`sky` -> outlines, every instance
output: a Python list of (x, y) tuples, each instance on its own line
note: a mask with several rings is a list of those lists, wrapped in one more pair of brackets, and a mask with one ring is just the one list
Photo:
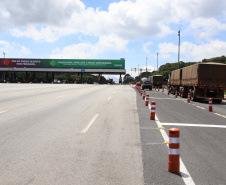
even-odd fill
[(149, 71), (156, 69), (158, 59), (158, 67), (164, 64), (178, 62), (178, 49), (179, 41), (178, 30), (180, 30), (180, 60), (186, 62), (198, 62), (204, 59), (226, 55), (226, 0), (126, 0), (122, 1), (118, 0), (24, 0), (0, 0), (0, 55), (4, 53), (6, 58), (51, 58), (74, 59), (116, 59), (125, 58), (126, 68), (127, 72), (133, 76), (137, 75), (134, 70), (136, 68), (146, 68), (146, 63)]

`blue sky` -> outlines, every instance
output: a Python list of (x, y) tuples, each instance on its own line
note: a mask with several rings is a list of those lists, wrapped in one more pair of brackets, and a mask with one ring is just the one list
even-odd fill
[(205, 58), (209, 58), (226, 55), (226, 0), (132, 0), (128, 1), (100, 0), (47, 0), (43, 1), (37, 0), (1, 0), (0, 5), (0, 51), (5, 53), (6, 58), (53, 58), (98, 59), (114, 59), (125, 58), (127, 71), (131, 74), (131, 68), (144, 67), (145, 69), (147, 57), (148, 68), (152, 70), (157, 67), (157, 53), (159, 53), (158, 62), (160, 66), (166, 63), (178, 62), (178, 30), (181, 29), (181, 52), (180, 59), (186, 62), (198, 62)]

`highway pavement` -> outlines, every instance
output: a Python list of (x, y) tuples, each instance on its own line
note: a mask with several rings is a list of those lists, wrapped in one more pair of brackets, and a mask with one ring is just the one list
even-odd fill
[[(156, 101), (156, 113), (158, 121), (150, 120), (150, 111), (148, 107), (146, 107), (144, 101), (137, 90), (137, 102), (140, 127), (142, 148), (144, 168), (144, 179), (146, 184), (188, 184), (209, 185), (207, 184), (221, 185), (226, 184), (226, 149), (225, 145), (226, 139), (226, 103), (217, 104), (213, 104), (213, 112), (209, 112), (207, 102), (191, 102), (190, 104), (186, 103), (186, 99), (180, 97), (176, 99), (174, 95), (167, 95), (166, 89), (162, 94), (162, 90), (158, 91), (153, 90), (151, 91), (147, 91), (150, 97), (150, 101)], [(180, 129), (180, 153), (181, 159), (185, 167), (181, 168), (181, 173), (172, 173), (168, 172), (168, 148), (164, 141), (162, 134), (163, 129), (160, 130), (156, 128), (160, 125), (165, 128), (164, 132), (168, 134), (168, 130), (171, 128), (176, 128)]]
[[(136, 89), (127, 85), (99, 85), (77, 84), (0, 84), (0, 184), (6, 185), (10, 184), (70, 184), (87, 185), (91, 184), (110, 185), (170, 184), (179, 185), (183, 184), (212, 185), (226, 185), (226, 149), (225, 145), (226, 137), (226, 103), (218, 104), (213, 104), (213, 112), (209, 112), (207, 101), (186, 103), (186, 99), (178, 98), (161, 91), (147, 91), (150, 97), (150, 101), (156, 101), (156, 120), (150, 120), (150, 111)], [(173, 127), (180, 128), (180, 145), (181, 167), (180, 173), (172, 173), (168, 171), (168, 147), (164, 143), (168, 138), (168, 129)], [(158, 129), (159, 125), (166, 129)]]
[(136, 102), (136, 93), (130, 86), (108, 85), (62, 84), (0, 84), (0, 174), (0, 185), (52, 184), (57, 185), (68, 184), (73, 185), (104, 184), (126, 184), (137, 185), (144, 184), (143, 177), (143, 168), (140, 138), (139, 125)]

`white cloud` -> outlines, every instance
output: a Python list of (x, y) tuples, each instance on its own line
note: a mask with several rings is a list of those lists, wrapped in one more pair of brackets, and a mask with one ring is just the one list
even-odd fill
[(99, 41), (98, 42), (93, 44), (91, 43), (81, 43), (73, 45), (68, 46), (64, 48), (61, 50), (58, 48), (54, 50), (53, 49), (53, 54), (49, 57), (54, 58), (64, 58), (94, 58), (100, 53), (111, 50), (112, 51), (119, 51), (126, 50), (126, 46), (128, 42), (128, 41), (122, 39), (117, 37), (118, 36), (111, 35), (113, 36), (106, 36), (100, 37)]
[(158, 46), (160, 54), (161, 53), (174, 53), (178, 52), (178, 46), (177, 46), (172, 43), (160, 43)]
[(144, 53), (149, 53), (148, 45), (149, 47), (152, 43), (153, 42), (148, 42), (143, 44), (143, 50), (146, 52)]
[(191, 24), (191, 28), (195, 30), (195, 35), (198, 40), (202, 39), (207, 40), (211, 40), (211, 38), (215, 35), (219, 34), (220, 31), (225, 31), (226, 29), (226, 24), (224, 24), (214, 18), (210, 18), (206, 19), (202, 18), (198, 18), (196, 19), (191, 21), (190, 26)]
[(115, 35), (112, 35), (108, 36), (101, 36), (97, 45), (101, 48), (103, 49), (101, 50), (107, 50), (105, 51), (109, 50), (120, 51), (126, 50), (126, 46), (128, 42), (129, 41), (120, 38)]
[(66, 47), (61, 50), (59, 49), (54, 50), (52, 55), (50, 55), (50, 58), (79, 58), (83, 59), (88, 58), (95, 58), (95, 56), (98, 52), (95, 47), (95, 46), (89, 43), (82, 43), (78, 44), (72, 45)]
[(30, 49), (20, 44), (12, 43), (4, 41), (0, 41), (0, 51), (4, 52), (5, 53), (5, 57), (12, 56), (14, 55), (15, 56), (27, 55), (31, 53)]
[(26, 55), (30, 54), (31, 53), (30, 49), (25, 47), (26, 46), (21, 46), (21, 52)]
[(56, 41), (59, 37), (59, 33), (58, 33), (49, 27), (43, 27), (39, 30), (33, 27), (29, 27), (29, 28), (25, 30), (21, 30), (17, 28), (14, 29), (10, 29), (11, 34), (16, 37), (26, 37), (31, 38), (37, 41), (42, 40), (44, 40), (48, 42), (52, 42)]
[[(194, 44), (190, 42), (184, 42), (181, 44), (181, 59), (183, 60), (182, 58), (187, 59), (190, 61), (198, 62), (205, 58), (209, 58), (216, 57), (220, 56), (225, 55), (226, 47), (226, 42), (218, 40), (211, 40), (211, 41), (205, 44), (200, 45)], [(173, 53), (177, 54), (178, 52), (178, 46), (171, 43), (162, 43), (160, 44), (159, 45), (159, 49), (163, 55), (168, 55), (168, 53)], [(185, 62), (189, 62), (185, 60), (183, 61)]]
[[(226, 30), (226, 25), (216, 18), (225, 15), (226, 0), (163, 0), (159, 1), (153, 0), (128, 0), (110, 4), (107, 11), (101, 11), (97, 9), (86, 7), (84, 3), (80, 0), (48, 0), (44, 1), (36, 0), (0, 0), (0, 23), (1, 25), (0, 32), (6, 31), (10, 31), (11, 35), (15, 37), (26, 37), (38, 41), (54, 42), (61, 37), (74, 34), (94, 36), (100, 39), (97, 43), (83, 43), (71, 45), (59, 50), (59, 53), (53, 53), (52, 56), (61, 56), (77, 58), (94, 57), (99, 53), (110, 50), (119, 51), (127, 51), (127, 46), (130, 41), (146, 38), (164, 37), (170, 34), (176, 34), (172, 27), (181, 23), (191, 30), (197, 39), (212, 42), (214, 36)], [(163, 43), (159, 45), (159, 52), (163, 58), (170, 58), (169, 53), (177, 53), (179, 47), (171, 43)], [(194, 53), (191, 42), (184, 42), (181, 48), (182, 53), (184, 48)], [(150, 43), (143, 44), (143, 50), (147, 53), (149, 52), (148, 47)], [(222, 49), (218, 48), (218, 50), (224, 49), (224, 45), (217, 43)], [(206, 44), (202, 46), (204, 48)]]

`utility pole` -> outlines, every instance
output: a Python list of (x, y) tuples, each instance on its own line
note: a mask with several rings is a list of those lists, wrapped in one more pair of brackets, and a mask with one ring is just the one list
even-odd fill
[(179, 64), (180, 60), (180, 29), (178, 32), (179, 39), (178, 50), (178, 70), (180, 68)]
[(148, 79), (147, 68), (147, 56), (146, 59), (146, 76)]
[(157, 54), (157, 69), (156, 74), (157, 76), (158, 66), (158, 52)]

